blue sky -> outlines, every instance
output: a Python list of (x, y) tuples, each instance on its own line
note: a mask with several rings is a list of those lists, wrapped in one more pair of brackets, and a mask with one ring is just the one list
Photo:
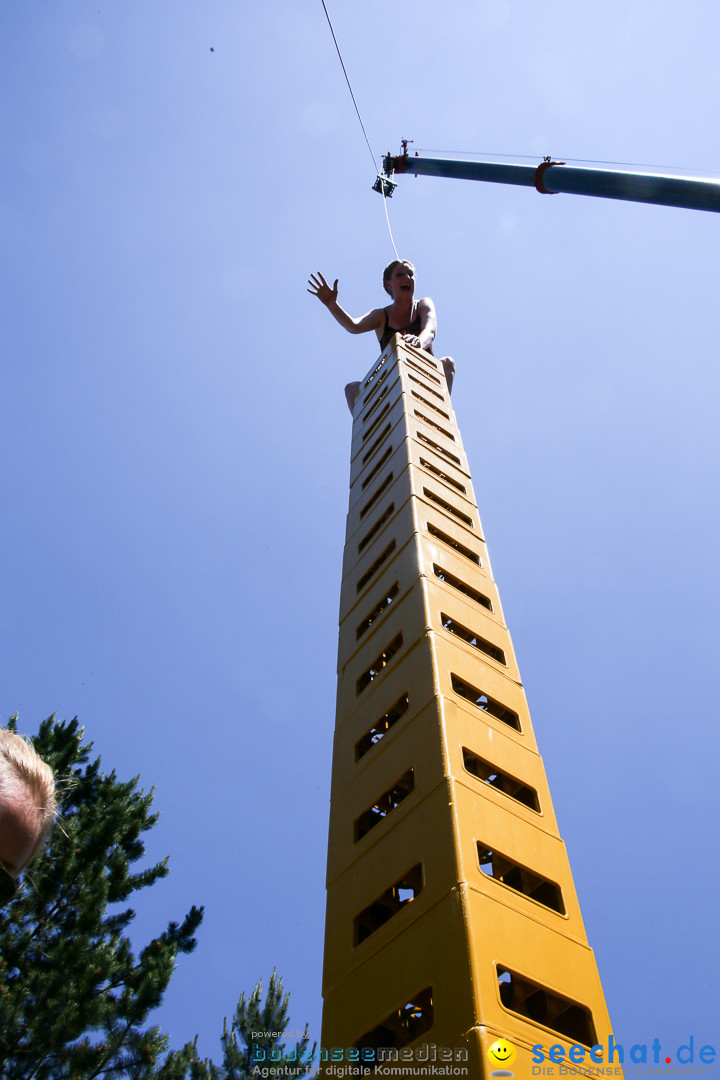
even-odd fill
[[(393, 255), (370, 161), (320, 3), (23, 0), (0, 10), (2, 317), (2, 626), (0, 705), (29, 732), (49, 713), (79, 717), (108, 767), (155, 787), (160, 821), (148, 840), (152, 857), (171, 856), (171, 875), (138, 905), (138, 944), (196, 902), (207, 906), (197, 952), (182, 961), (158, 1018), (176, 1045), (198, 1033), (201, 1052), (217, 1055), (222, 1024), (243, 991), (277, 966), (291, 992), (291, 1020), (319, 1039), (325, 865), (341, 561), (346, 511), (350, 422), (341, 387), (371, 367), (376, 341), (344, 334), (305, 288), (311, 270), (340, 280), (340, 301), (356, 315), (382, 303), (380, 272)], [(718, 424), (717, 215), (447, 180), (405, 177), (389, 206), (397, 248), (416, 263), (419, 294), (433, 296), (439, 313), (438, 346), (459, 364), (454, 398), (492, 559), (588, 930), (620, 1042), (720, 1043), (718, 1026), (717, 849)], [(403, 136), (422, 148), (717, 169), (720, 9), (713, 0), (610, 0), (595, 6), (568, 0), (417, 0), (412, 6), (333, 0), (330, 11), (375, 155), (398, 151)]]

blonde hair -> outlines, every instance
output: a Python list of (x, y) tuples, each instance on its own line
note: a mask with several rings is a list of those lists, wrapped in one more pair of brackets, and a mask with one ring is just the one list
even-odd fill
[(12, 780), (17, 780), (25, 784), (30, 790), (35, 800), (40, 829), (38, 837), (30, 858), (35, 856), (47, 840), (55, 818), (57, 807), (54, 774), (49, 765), (43, 761), (29, 742), (18, 734), (3, 727), (0, 731), (0, 791), (7, 787)]

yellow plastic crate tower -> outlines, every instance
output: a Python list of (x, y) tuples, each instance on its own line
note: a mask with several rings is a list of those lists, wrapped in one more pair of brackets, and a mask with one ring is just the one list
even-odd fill
[(556, 1062), (592, 1073), (605, 1071), (610, 1024), (593, 953), (588, 944), (563, 841), (560, 837), (511, 641), (490, 567), (468, 465), (440, 362), (395, 338), (361, 384), (353, 419), (349, 507), (341, 589), (337, 702), (328, 851), (321, 1076), (338, 1076), (340, 1063), (371, 1066), (380, 1075), (407, 1076), (442, 1075), (441, 1066), (454, 1065), (451, 1075), (527, 1077), (560, 1070)]

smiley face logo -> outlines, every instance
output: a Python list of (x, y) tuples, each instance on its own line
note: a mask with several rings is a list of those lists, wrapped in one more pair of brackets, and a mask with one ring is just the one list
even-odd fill
[(492, 1065), (503, 1066), (511, 1065), (514, 1061), (516, 1056), (516, 1050), (513, 1044), (502, 1038), (495, 1041), (488, 1049), (488, 1056)]

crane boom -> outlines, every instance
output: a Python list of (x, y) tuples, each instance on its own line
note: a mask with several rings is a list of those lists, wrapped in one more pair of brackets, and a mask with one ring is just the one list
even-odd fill
[(635, 172), (612, 169), (571, 166), (546, 158), (537, 166), (507, 163), (462, 160), (409, 155), (406, 148), (400, 156), (387, 155), (384, 159), (385, 175), (408, 173), (412, 174), (467, 179), (532, 187), (544, 194), (566, 193), (672, 206), (691, 209), (720, 212), (720, 180), (696, 177)]

